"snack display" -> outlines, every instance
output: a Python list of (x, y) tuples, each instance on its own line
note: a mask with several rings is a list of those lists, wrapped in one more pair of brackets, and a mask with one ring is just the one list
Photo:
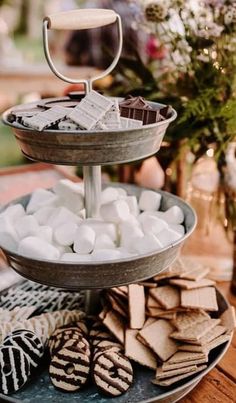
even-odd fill
[[(60, 181), (50, 190), (40, 189), (1, 210), (0, 217), (0, 244), (13, 268), (27, 277), (39, 282), (70, 289), (86, 288), (109, 289), (101, 294), (102, 311), (92, 318), (89, 311), (85, 314), (81, 306), (81, 295), (32, 284), (31, 290), (20, 285), (17, 290), (0, 297), (0, 333), (2, 345), (0, 349), (0, 391), (5, 394), (14, 393), (24, 401), (28, 391), (19, 390), (38, 366), (44, 351), (50, 353), (50, 363), (42, 376), (37, 394), (38, 401), (48, 401), (43, 395), (46, 389), (55, 394), (55, 401), (60, 400), (63, 392), (70, 392), (80, 396), (86, 395), (86, 401), (99, 400), (98, 392), (109, 397), (119, 397), (120, 402), (132, 401), (134, 389), (141, 391), (143, 400), (142, 386), (152, 393), (151, 400), (156, 396), (156, 385), (163, 387), (175, 385), (183, 379), (191, 377), (196, 382), (194, 375), (208, 369), (209, 363), (216, 363), (219, 355), (212, 359), (210, 354), (216, 347), (228, 342), (235, 324), (234, 311), (228, 307), (223, 297), (218, 301), (219, 294), (212, 281), (207, 278), (208, 269), (180, 260), (163, 273), (157, 274), (172, 264), (182, 243), (192, 232), (196, 224), (195, 213), (187, 203), (168, 193), (138, 188), (126, 186), (108, 186), (101, 191), (101, 165), (131, 162), (155, 154), (159, 149), (167, 127), (177, 116), (172, 107), (146, 101), (141, 96), (121, 99), (104, 96), (93, 90), (93, 81), (110, 73), (118, 61), (122, 46), (122, 31), (120, 17), (111, 10), (79, 10), (47, 17), (43, 24), (44, 49), (49, 66), (57, 76), (71, 82), (56, 70), (49, 53), (47, 30), (52, 29), (79, 29), (101, 26), (116, 22), (118, 26), (119, 44), (117, 54), (111, 66), (98, 76), (87, 80), (72, 80), (85, 86), (86, 94), (74, 99), (68, 97), (19, 107), (5, 113), (4, 122), (12, 127), (23, 153), (31, 159), (53, 163), (73, 165), (83, 165), (84, 183), (74, 183), (66, 179)], [(146, 371), (144, 380), (136, 382), (137, 374), (143, 374), (143, 366)], [(85, 305), (88, 309), (92, 299), (88, 292)]]
[(46, 106), (42, 101), (38, 106), (23, 110), (12, 110), (9, 118), (12, 124), (15, 122), (23, 126), (39, 131), (48, 129), (70, 131), (84, 131), (89, 130), (102, 131), (107, 130), (134, 129), (144, 125), (155, 123), (166, 119), (171, 116), (171, 106), (155, 109), (151, 106), (141, 97), (135, 97), (129, 96), (123, 101), (119, 103), (119, 99), (106, 97), (93, 90), (83, 97), (77, 104), (73, 103), (62, 104), (62, 101), (57, 104), (53, 104)]

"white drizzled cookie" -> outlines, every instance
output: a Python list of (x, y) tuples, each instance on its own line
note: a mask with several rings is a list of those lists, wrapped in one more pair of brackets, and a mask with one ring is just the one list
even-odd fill
[(2, 346), (0, 349), (0, 392), (6, 394), (14, 393), (22, 387), (27, 381), (29, 374), (30, 369), (29, 363), (26, 356), (20, 348), (12, 346)]
[(64, 391), (71, 392), (78, 391), (87, 381), (90, 369), (90, 360), (87, 354), (80, 350), (75, 346), (71, 343), (67, 343), (67, 345), (59, 351), (57, 351), (52, 360), (49, 368), (49, 372), (51, 380), (54, 386), (59, 389)]
[(94, 363), (93, 374), (94, 381), (97, 387), (104, 393), (110, 396), (118, 396), (124, 393), (128, 390), (132, 383), (133, 379), (133, 370), (130, 362), (128, 358), (117, 352), (113, 351), (106, 351), (99, 355)]
[(32, 332), (24, 330), (19, 330), (6, 337), (3, 344), (5, 346), (12, 346), (20, 348), (26, 356), (30, 366), (30, 372), (39, 365), (41, 357), (42, 357), (43, 353), (43, 346), (41, 342), (37, 336)]

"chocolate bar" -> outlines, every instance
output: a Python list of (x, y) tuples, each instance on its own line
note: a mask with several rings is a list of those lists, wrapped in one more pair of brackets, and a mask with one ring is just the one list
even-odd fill
[(62, 120), (67, 116), (68, 112), (68, 108), (66, 108), (59, 106), (55, 106), (43, 112), (41, 112), (32, 117), (28, 118), (29, 117), (23, 118), (22, 119), (22, 123), (27, 127), (29, 127), (33, 129), (41, 131), (52, 126), (56, 124)]
[(120, 103), (120, 113), (122, 117), (131, 118), (129, 119), (141, 120), (145, 126), (147, 124), (155, 123), (161, 120), (160, 113), (160, 111), (158, 110), (153, 109), (144, 98), (140, 97), (141, 96), (136, 97), (128, 96), (125, 100)]
[(96, 124), (96, 123), (100, 121), (111, 108), (114, 102), (94, 91), (91, 91), (84, 97), (78, 105), (67, 117), (77, 124), (81, 127), (88, 130), (92, 129)]

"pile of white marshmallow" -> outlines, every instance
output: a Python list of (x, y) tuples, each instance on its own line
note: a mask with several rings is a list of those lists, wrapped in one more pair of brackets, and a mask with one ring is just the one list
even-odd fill
[(24, 256), (41, 260), (58, 260), (70, 262), (106, 261), (127, 258), (158, 251), (183, 237), (185, 233), (183, 211), (176, 204), (164, 212), (159, 210), (161, 202), (161, 194), (150, 190), (143, 190), (138, 201), (136, 196), (128, 195), (124, 188), (108, 187), (102, 191), (100, 213), (100, 218), (85, 218), (84, 201), (84, 188), (83, 183), (74, 183), (66, 179), (62, 179), (54, 186), (53, 191), (38, 189), (33, 192), (26, 209), (20, 204), (10, 205), (0, 216), (0, 246)]

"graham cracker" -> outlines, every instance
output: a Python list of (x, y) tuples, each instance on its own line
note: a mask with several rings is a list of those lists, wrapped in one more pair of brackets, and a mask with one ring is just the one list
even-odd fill
[(147, 343), (139, 333), (138, 333), (136, 337), (138, 341), (139, 340), (145, 347), (146, 345), (149, 349), (149, 345)]
[(178, 340), (182, 340), (190, 342), (192, 341), (196, 341), (198, 340), (213, 328), (219, 324), (220, 323), (220, 319), (208, 319), (203, 322), (195, 324), (185, 329), (178, 331), (173, 332), (170, 336), (170, 337)]
[(179, 275), (179, 277), (188, 280), (199, 281), (199, 280), (204, 278), (210, 271), (210, 269), (206, 267), (205, 269), (204, 267), (202, 268), (196, 269), (189, 272), (184, 272)]
[(208, 367), (206, 365), (202, 365), (197, 367), (196, 368), (194, 371), (184, 374), (180, 375), (170, 378), (163, 380), (158, 380), (156, 379), (153, 381), (152, 382), (157, 385), (164, 386), (169, 386), (181, 380), (197, 373), (202, 371)]
[(174, 376), (179, 375), (186, 373), (192, 372), (192, 371), (196, 370), (197, 367), (195, 365), (193, 366), (180, 368), (178, 369), (168, 371), (164, 371), (163, 372), (162, 367), (157, 367), (156, 372), (156, 379), (160, 379), (169, 378)]
[(107, 297), (110, 302), (111, 305), (114, 310), (115, 311), (117, 312), (126, 319), (127, 317), (127, 310), (124, 310), (123, 308), (116, 300), (113, 296), (112, 294), (107, 293)]
[(148, 308), (146, 312), (147, 316), (153, 318), (158, 318), (175, 319), (176, 317), (176, 312), (166, 310), (158, 308)]
[(203, 336), (198, 340), (196, 341), (191, 341), (192, 344), (205, 346), (205, 345), (209, 343), (213, 340), (226, 332), (226, 328), (225, 327), (221, 325), (217, 325), (211, 329)]
[(204, 364), (209, 361), (207, 357), (204, 358), (190, 361), (188, 361), (179, 363), (175, 363), (171, 364), (163, 363), (163, 367), (162, 367), (164, 371), (174, 370), (175, 369), (192, 366), (195, 365)]
[(163, 311), (163, 307), (161, 307), (161, 306), (155, 298), (149, 293), (146, 300), (146, 307), (149, 308), (161, 308)]
[(156, 320), (153, 318), (148, 318), (145, 322), (143, 326), (143, 329), (148, 326), (155, 322)]
[(101, 320), (105, 319), (105, 317), (107, 313), (109, 310), (109, 309), (106, 305), (101, 312), (98, 314), (100, 315), (98, 315)]
[(220, 316), (221, 322), (221, 323), (227, 330), (227, 334), (229, 331), (229, 333), (233, 331), (236, 326), (235, 308), (232, 306), (231, 306)]
[(186, 344), (181, 344), (180, 346), (179, 344), (178, 351), (195, 352), (203, 353), (207, 353), (208, 351), (205, 346), (200, 345)]
[(152, 351), (146, 346), (141, 343), (136, 337), (138, 333), (138, 330), (132, 329), (126, 329), (125, 336), (125, 355), (129, 358), (137, 362), (142, 365), (152, 369), (156, 369), (157, 365), (157, 361), (156, 357)]
[(175, 327), (179, 330), (182, 330), (187, 328), (191, 326), (202, 322), (206, 320), (206, 319), (210, 319), (210, 316), (205, 312), (201, 310), (196, 310), (198, 311), (184, 312), (179, 312), (176, 314), (176, 318), (172, 322)]
[(118, 340), (123, 344), (124, 344), (125, 324), (120, 315), (113, 311), (108, 311), (104, 319), (103, 318), (103, 323)]
[(150, 290), (150, 295), (151, 295), (166, 309), (171, 309), (180, 306), (180, 293), (178, 289), (169, 285), (165, 286), (161, 286)]
[(181, 306), (183, 307), (192, 308), (194, 309), (201, 308), (208, 311), (217, 311), (218, 307), (216, 295), (216, 291), (214, 287), (203, 287), (205, 288), (201, 288), (190, 290), (181, 290)]
[(204, 347), (208, 353), (213, 349), (226, 342), (230, 340), (231, 338), (232, 337), (228, 334), (224, 334), (226, 335), (222, 335), (213, 340), (208, 344), (205, 346)]
[(194, 289), (215, 285), (215, 282), (209, 279), (206, 279), (204, 278), (196, 281), (181, 279), (172, 279), (168, 282), (171, 284), (180, 287), (181, 289), (185, 289), (189, 290)]
[(139, 282), (138, 284), (143, 286), (147, 288), (156, 288), (157, 286), (157, 284), (153, 282), (147, 282), (143, 281), (145, 282)]
[(206, 354), (202, 353), (193, 353), (178, 351), (165, 363), (163, 364), (163, 368), (169, 365), (170, 364), (177, 364), (179, 363), (193, 361), (206, 358)]
[(144, 287), (137, 284), (132, 284), (128, 286), (128, 294), (129, 308), (130, 324), (130, 328), (133, 329), (140, 329), (143, 327), (145, 320), (145, 298)]
[(169, 337), (173, 330), (173, 326), (167, 320), (161, 319), (156, 321), (152, 324), (146, 327), (139, 332), (141, 336), (152, 350), (164, 361), (171, 357), (177, 350), (177, 343)]

